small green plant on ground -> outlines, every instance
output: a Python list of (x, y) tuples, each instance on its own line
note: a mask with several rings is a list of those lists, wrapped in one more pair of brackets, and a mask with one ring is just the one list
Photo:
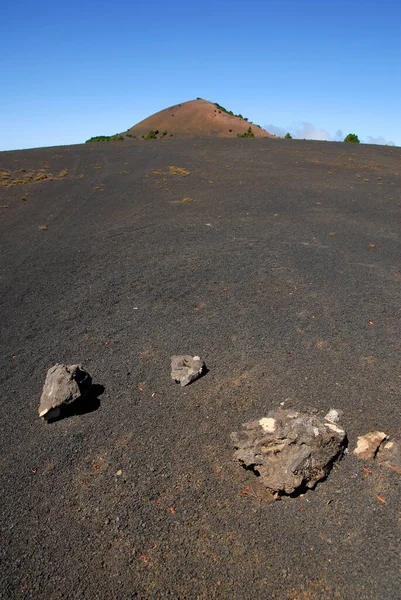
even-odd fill
[(167, 134), (168, 133), (167, 130), (165, 130), (161, 133), (161, 137), (165, 137)]
[(252, 128), (253, 127), (249, 126), (248, 130), (245, 132), (241, 134), (239, 133), (238, 132), (237, 137), (242, 138), (254, 138), (255, 136), (252, 130)]
[(360, 141), (357, 135), (353, 133), (350, 133), (345, 137), (344, 142), (347, 143), (355, 143), (359, 144), (360, 142)]
[(285, 139), (293, 139), (290, 133), (289, 132), (285, 135)]
[(99, 142), (118, 141), (122, 141), (125, 139), (123, 135), (117, 134), (110, 136), (105, 136), (103, 135), (99, 136), (95, 136), (88, 139), (85, 143)]
[[(146, 135), (144, 139), (148, 140), (151, 139), (157, 139), (157, 136), (158, 130), (155, 131), (154, 130), (150, 130), (147, 135)], [(157, 131), (157, 133), (155, 132)]]

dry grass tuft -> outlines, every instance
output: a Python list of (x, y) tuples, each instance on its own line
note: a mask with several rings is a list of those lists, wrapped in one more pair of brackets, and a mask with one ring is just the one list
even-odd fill
[(46, 231), (48, 228), (48, 226), (44, 224), (43, 225), (39, 225), (39, 230)]
[(168, 167), (171, 175), (177, 175), (185, 177), (190, 175), (190, 172), (185, 169), (186, 168), (181, 168), (174, 166), (170, 166)]

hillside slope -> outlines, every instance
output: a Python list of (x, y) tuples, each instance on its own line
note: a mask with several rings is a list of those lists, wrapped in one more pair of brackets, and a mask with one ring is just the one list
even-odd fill
[(234, 137), (247, 131), (250, 125), (255, 137), (275, 137), (260, 127), (250, 123), (243, 118), (229, 114), (213, 103), (202, 99), (198, 99), (179, 104), (165, 109), (152, 115), (135, 125), (126, 132), (137, 137), (145, 135), (151, 130), (167, 131), (167, 135), (171, 134), (175, 137), (211, 136), (220, 137)]

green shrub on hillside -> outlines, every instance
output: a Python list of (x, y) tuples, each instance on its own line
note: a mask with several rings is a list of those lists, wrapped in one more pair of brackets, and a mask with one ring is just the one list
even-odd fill
[(217, 108), (221, 111), (225, 113), (230, 115), (235, 116), (233, 112), (228, 110), (219, 104), (218, 103), (214, 103)]
[(360, 142), (360, 141), (357, 135), (352, 133), (350, 133), (345, 137), (344, 142), (347, 143), (355, 143), (359, 144)]
[(84, 143), (101, 142), (118, 141), (122, 141), (125, 139), (123, 135), (117, 134), (110, 136), (103, 136), (105, 135), (91, 137), (90, 139), (86, 140), (86, 142)]
[(293, 139), (290, 133), (288, 133), (285, 135), (285, 139)]
[(237, 117), (246, 121), (248, 121), (248, 118), (244, 118), (241, 114), (234, 114), (233, 111), (229, 111), (218, 103), (214, 103), (214, 104), (219, 110), (220, 111), (225, 113), (229, 115)]
[(242, 138), (254, 138), (255, 136), (252, 130), (251, 126), (249, 126), (248, 130), (242, 134), (237, 133), (237, 137)]
[(148, 140), (151, 139), (157, 139), (157, 136), (156, 131), (152, 130), (150, 130), (147, 135), (146, 135), (144, 139)]

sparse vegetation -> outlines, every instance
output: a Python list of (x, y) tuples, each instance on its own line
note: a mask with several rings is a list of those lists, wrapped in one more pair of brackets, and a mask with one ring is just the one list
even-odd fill
[(290, 133), (288, 131), (286, 135), (285, 134), (285, 139), (293, 139)]
[(45, 165), (39, 170), (32, 170), (28, 171), (19, 169), (19, 170), (15, 172), (9, 171), (0, 171), (0, 186), (11, 187), (18, 185), (24, 185), (62, 179), (68, 176), (68, 172), (67, 169), (60, 171), (58, 175), (54, 176), (49, 172), (45, 172), (45, 169), (51, 168), (47, 165)]
[(124, 141), (124, 136), (119, 134), (114, 134), (116, 135), (109, 136), (105, 136), (103, 135), (99, 136), (95, 136), (88, 139), (85, 143), (99, 142), (120, 141)]
[(360, 141), (357, 135), (353, 133), (350, 133), (345, 137), (344, 142), (347, 143), (355, 143), (359, 144), (360, 142)]
[(152, 139), (157, 139), (157, 135), (159, 134), (159, 130), (150, 130), (146, 136), (144, 137), (143, 135), (142, 137), (147, 140)]
[(220, 111), (225, 113), (229, 115), (237, 117), (246, 121), (248, 121), (248, 118), (244, 118), (241, 114), (234, 114), (233, 111), (229, 111), (218, 103), (214, 103), (215, 105), (219, 110)]
[(239, 133), (238, 132), (237, 137), (242, 138), (254, 138), (255, 136), (252, 130), (252, 128), (253, 127), (249, 126), (248, 130), (245, 132), (241, 134)]
[(186, 176), (190, 175), (190, 172), (185, 169), (186, 168), (181, 168), (174, 166), (170, 166), (168, 167), (171, 175), (175, 175)]
[(232, 129), (230, 127), (229, 132), (232, 132)]

